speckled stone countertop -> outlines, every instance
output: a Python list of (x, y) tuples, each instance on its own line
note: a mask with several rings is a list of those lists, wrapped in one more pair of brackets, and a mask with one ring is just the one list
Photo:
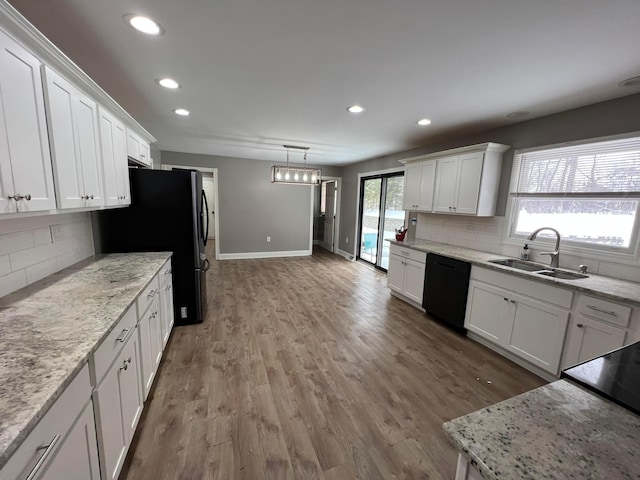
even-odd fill
[[(588, 278), (573, 280), (566, 280), (550, 277), (491, 263), (490, 260), (509, 258), (508, 256), (479, 251), (467, 248), (438, 243), (419, 240), (398, 242), (394, 240), (388, 240), (393, 244), (427, 252), (437, 253), (441, 255), (466, 261), (476, 265), (510, 274), (545, 283), (550, 283), (577, 291), (596, 294), (613, 300), (632, 303), (640, 306), (640, 283), (617, 279), (610, 277), (588, 273)], [(541, 264), (542, 269), (546, 266)]]
[(86, 260), (0, 299), (0, 469), (84, 365), (100, 343), (115, 326), (120, 318), (170, 257), (170, 252), (110, 254)]
[(599, 479), (640, 479), (640, 417), (631, 412), (568, 381), (560, 380), (446, 423), (443, 427), (448, 437), (465, 457), (475, 463), (482, 477), (488, 480), (507, 479)]

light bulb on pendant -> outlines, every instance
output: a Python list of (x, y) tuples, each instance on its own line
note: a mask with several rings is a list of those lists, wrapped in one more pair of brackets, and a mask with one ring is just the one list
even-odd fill
[(276, 177), (277, 180), (281, 180), (282, 179), (282, 175), (280, 170), (277, 170)]
[(304, 182), (307, 182), (308, 178), (308, 174), (306, 172), (304, 173), (302, 178)]
[(296, 169), (294, 176), (294, 180), (297, 181), (299, 180), (299, 174), (297, 170)]
[(316, 182), (316, 175), (314, 174), (312, 174), (311, 179), (312, 182)]
[(287, 170), (284, 177), (286, 179), (284, 180), (288, 180), (290, 179), (290, 175), (289, 170)]

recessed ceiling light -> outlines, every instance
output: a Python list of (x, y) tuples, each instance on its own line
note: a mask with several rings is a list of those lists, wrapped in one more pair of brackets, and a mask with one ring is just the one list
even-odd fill
[(180, 84), (178, 83), (174, 80), (170, 78), (164, 78), (160, 79), (157, 79), (156, 82), (160, 85), (166, 88), (171, 89), (176, 89), (180, 88)]
[(126, 23), (137, 30), (141, 32), (149, 35), (158, 36), (164, 34), (165, 31), (163, 27), (151, 19), (150, 18), (138, 15), (128, 14), (123, 17)]
[(351, 113), (360, 113), (364, 111), (365, 110), (362, 106), (358, 105), (354, 105), (347, 107), (347, 109), (346, 110)]
[(531, 112), (525, 111), (517, 111), (515, 112), (509, 113), (507, 116), (508, 118), (515, 119), (527, 117), (530, 113)]
[(174, 113), (181, 116), (187, 116), (191, 113), (187, 110), (182, 108), (178, 108), (173, 110)]
[(636, 77), (629, 78), (618, 83), (618, 86), (623, 87), (635, 87), (640, 86), (640, 76), (636, 76)]
[(420, 126), (426, 126), (431, 124), (431, 120), (430, 120), (426, 118), (419, 119), (421, 120), (416, 121), (416, 124)]

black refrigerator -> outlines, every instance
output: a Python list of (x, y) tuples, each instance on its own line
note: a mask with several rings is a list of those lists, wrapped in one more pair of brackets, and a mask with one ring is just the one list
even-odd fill
[(129, 168), (131, 205), (126, 208), (100, 211), (97, 215), (98, 231), (102, 253), (157, 251), (172, 251), (172, 272), (174, 303), (174, 317), (177, 325), (199, 323), (204, 320), (206, 313), (206, 272), (210, 266), (204, 250), (207, 241), (209, 216), (207, 201), (202, 186), (202, 175), (200, 171), (175, 169), (170, 171)]

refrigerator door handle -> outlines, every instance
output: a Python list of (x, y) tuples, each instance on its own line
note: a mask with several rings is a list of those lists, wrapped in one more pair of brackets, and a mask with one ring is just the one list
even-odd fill
[(204, 265), (203, 272), (207, 272), (209, 270), (210, 266), (210, 262), (209, 260), (205, 258), (204, 261)]
[(204, 191), (203, 189), (201, 193), (203, 202), (204, 210), (206, 213), (206, 229), (203, 233), (203, 240), (205, 246), (207, 243), (208, 236), (209, 232), (209, 211), (207, 199)]

